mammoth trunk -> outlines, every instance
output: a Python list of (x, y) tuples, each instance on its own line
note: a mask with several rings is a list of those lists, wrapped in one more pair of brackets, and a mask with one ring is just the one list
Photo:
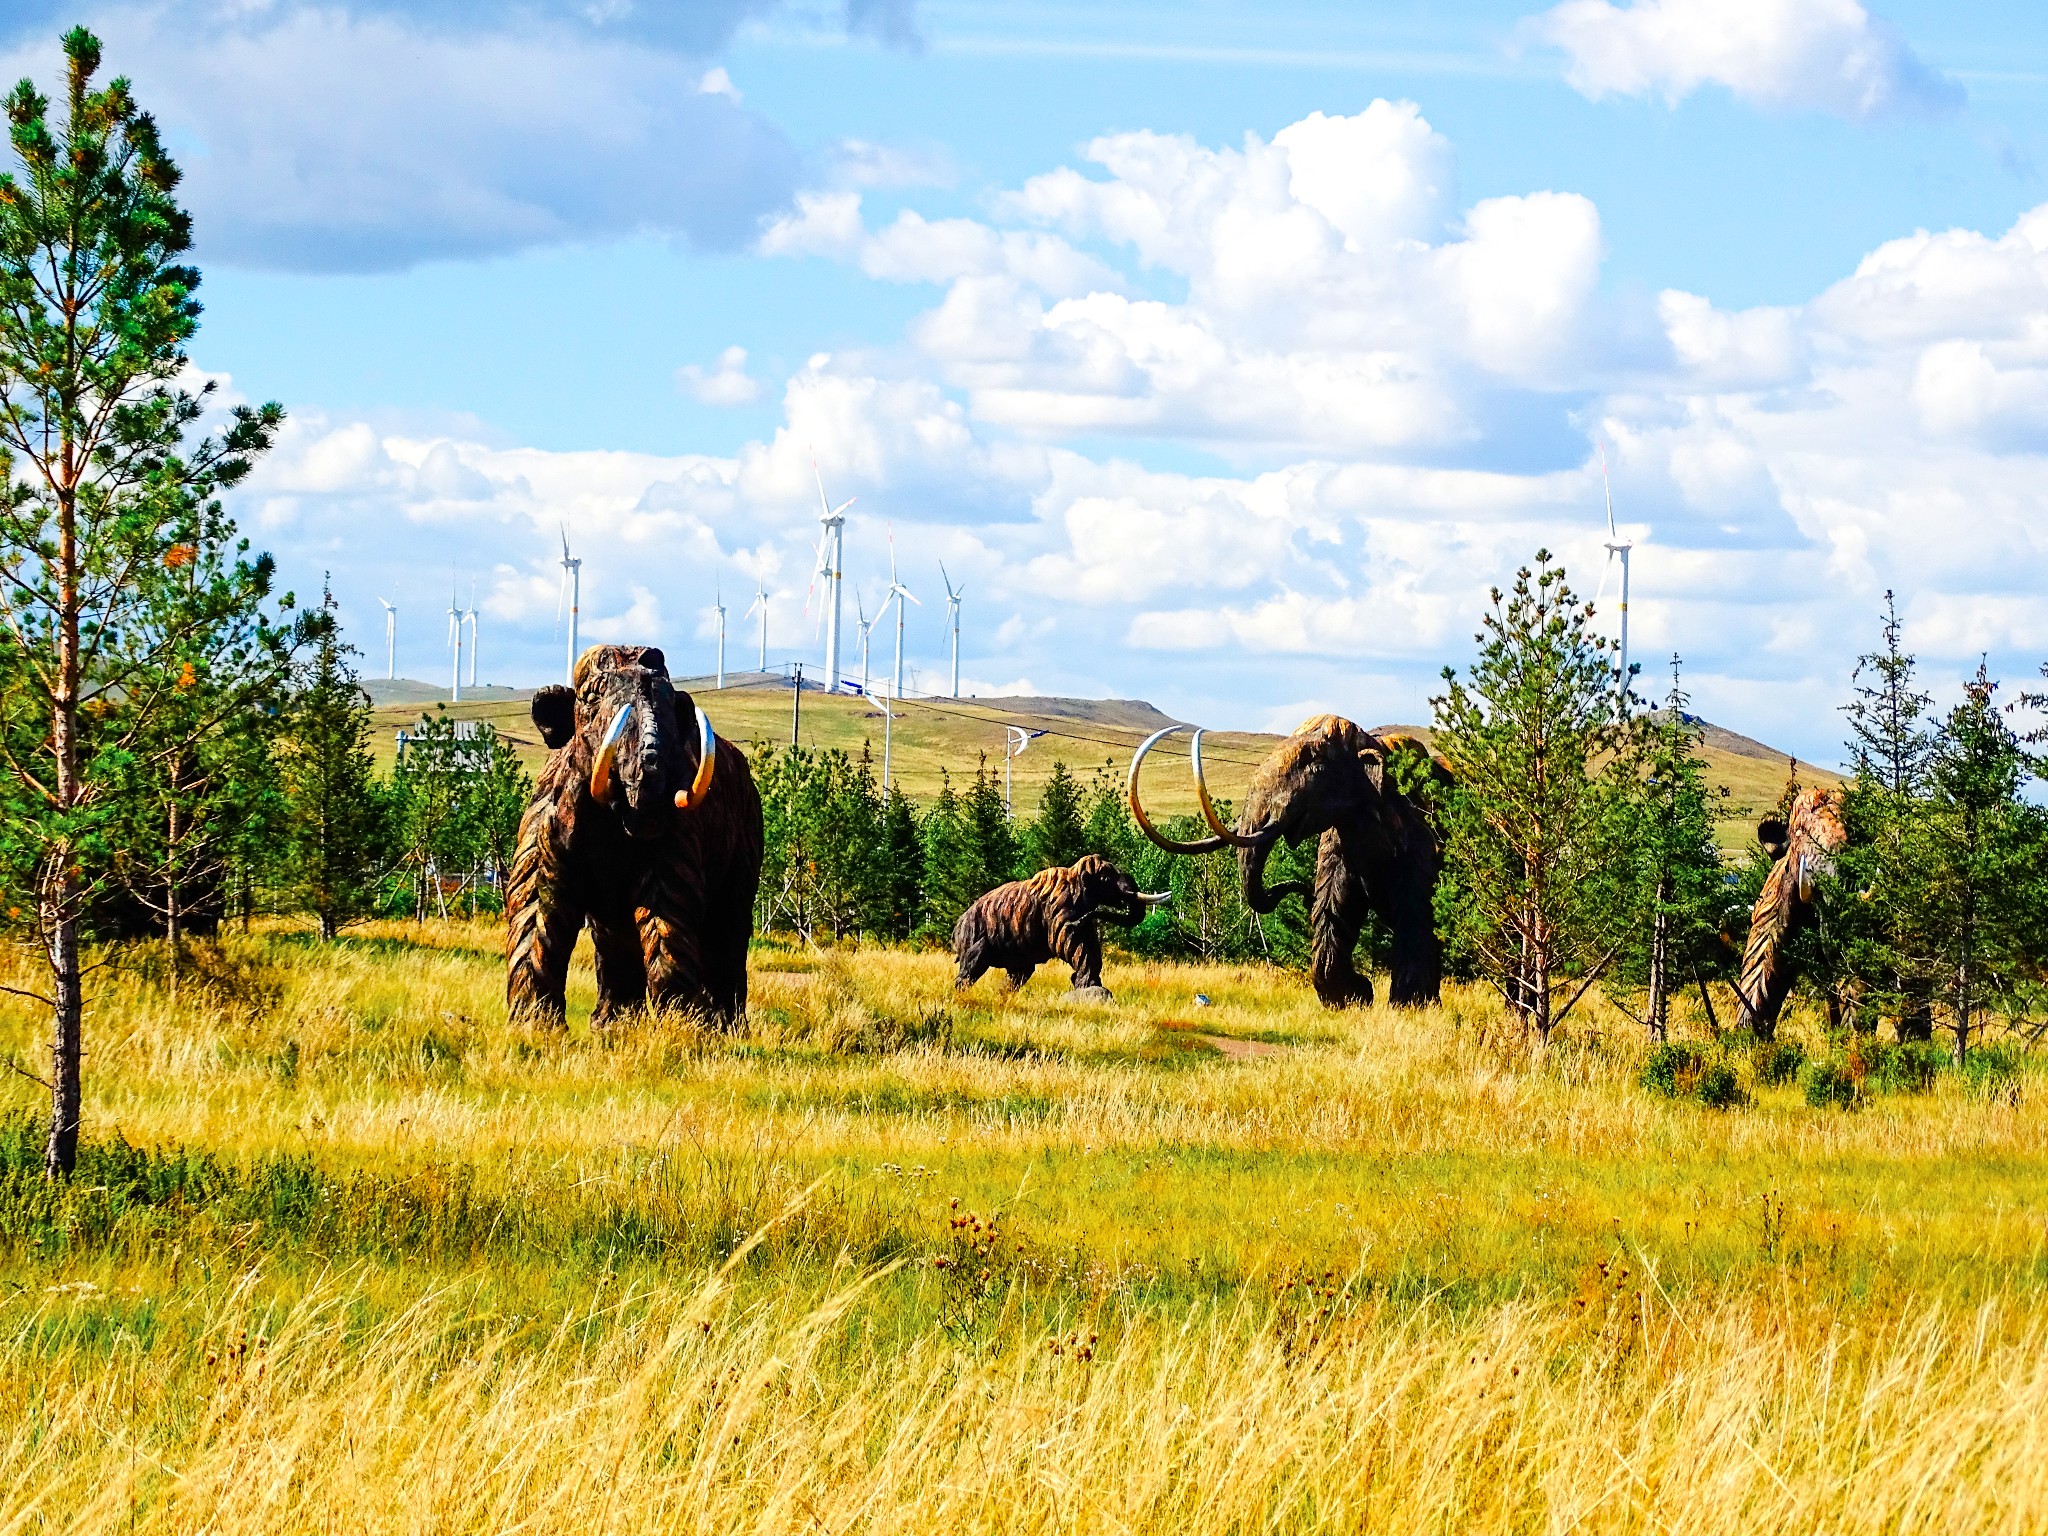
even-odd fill
[(1261, 915), (1270, 914), (1293, 886), (1268, 888), (1265, 883), (1265, 874), (1268, 858), (1277, 838), (1267, 835), (1251, 846), (1241, 846), (1238, 850), (1242, 899), (1250, 910)]

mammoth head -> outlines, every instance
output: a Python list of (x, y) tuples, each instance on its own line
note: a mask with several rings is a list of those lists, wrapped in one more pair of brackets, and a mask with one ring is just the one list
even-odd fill
[(675, 813), (700, 806), (711, 785), (716, 761), (716, 740), (708, 720), (687, 693), (679, 693), (671, 683), (662, 651), (648, 646), (596, 646), (586, 651), (576, 664), (574, 690), (556, 685), (536, 692), (531, 713), (544, 742), (552, 751), (571, 747), (586, 763), (590, 796), (615, 811), (629, 834), (652, 835)]
[(1152, 894), (1141, 891), (1133, 877), (1102, 856), (1089, 853), (1070, 867), (1079, 880), (1085, 907), (1096, 915), (1113, 917), (1127, 923), (1135, 923), (1143, 917), (1146, 908), (1163, 904), (1171, 899), (1171, 892)]

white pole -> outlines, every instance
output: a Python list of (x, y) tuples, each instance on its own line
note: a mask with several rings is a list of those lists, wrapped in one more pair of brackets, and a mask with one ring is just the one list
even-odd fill
[(395, 625), (396, 607), (386, 600), (385, 605), (387, 612), (387, 680), (395, 679)]
[(887, 703), (885, 711), (885, 746), (883, 780), (883, 806), (887, 808), (891, 791), (892, 777), (892, 733), (895, 700), (893, 696)]
[(580, 609), (580, 574), (581, 558), (568, 560), (571, 584), (571, 593), (567, 641), (567, 683), (573, 687), (575, 682), (575, 668), (578, 656), (579, 613)]
[(1620, 669), (1618, 692), (1620, 700), (1625, 701), (1629, 691), (1628, 637), (1628, 613), (1630, 582), (1630, 544), (1624, 542), (1619, 548), (1621, 567), (1621, 578), (1619, 663)]
[(769, 605), (764, 587), (757, 590), (757, 600), (760, 610), (759, 671), (766, 673), (766, 656), (768, 637)]
[(826, 689), (828, 693), (836, 693), (840, 684), (841, 632), (841, 610), (844, 515), (832, 515), (827, 521), (830, 568), (827, 574), (829, 584), (827, 622)]
[(952, 618), (951, 696), (957, 700), (960, 696), (960, 598), (956, 595), (951, 598)]
[(719, 690), (724, 689), (726, 624), (726, 613), (721, 600), (716, 600), (717, 633), (716, 676), (715, 688)]
[(451, 621), (450, 630), (453, 647), (453, 667), (451, 681), (451, 702), (460, 702), (462, 648), (461, 619), (459, 612), (451, 602), (450, 617)]
[(473, 690), (478, 686), (478, 665), (480, 646), (478, 625), (480, 620), (473, 603), (466, 616), (470, 629), (470, 684)]

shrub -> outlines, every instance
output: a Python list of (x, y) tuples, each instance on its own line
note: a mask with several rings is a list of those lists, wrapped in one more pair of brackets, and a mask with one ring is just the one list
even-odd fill
[(1890, 1093), (1924, 1093), (1931, 1090), (1937, 1077), (1948, 1065), (1948, 1056), (1943, 1047), (1931, 1041), (1913, 1041), (1890, 1043), (1872, 1041), (1860, 1044), (1868, 1086), (1878, 1091)]
[(1746, 1102), (1748, 1097), (1741, 1086), (1734, 1068), (1725, 1061), (1717, 1061), (1705, 1065), (1698, 1074), (1693, 1096), (1710, 1108), (1722, 1109), (1736, 1107)]
[(1858, 1097), (1857, 1086), (1845, 1063), (1830, 1057), (1808, 1062), (1800, 1075), (1806, 1103), (1815, 1109), (1838, 1108), (1846, 1110), (1854, 1107)]
[(1759, 1041), (1751, 1051), (1755, 1080), (1759, 1085), (1776, 1086), (1793, 1082), (1797, 1079), (1804, 1060), (1804, 1049), (1794, 1041)]
[(1961, 1074), (1964, 1083), (1973, 1091), (1985, 1097), (2016, 1103), (2020, 1101), (2024, 1051), (2008, 1042), (1994, 1045), (1976, 1047), (1967, 1056)]
[(1669, 1098), (1690, 1096), (1698, 1083), (1704, 1063), (1703, 1053), (1698, 1046), (1683, 1042), (1665, 1042), (1654, 1047), (1645, 1060), (1639, 1079), (1644, 1090)]

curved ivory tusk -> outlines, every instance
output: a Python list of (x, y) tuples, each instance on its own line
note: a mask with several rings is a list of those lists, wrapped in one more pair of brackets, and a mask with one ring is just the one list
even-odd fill
[(1216, 812), (1207, 786), (1201, 758), (1201, 741), (1205, 731), (1197, 728), (1191, 744), (1191, 765), (1199, 802), (1204, 818), (1219, 837), (1227, 844), (1242, 848), (1256, 848), (1272, 839), (1267, 835), (1242, 835), (1225, 826)]
[(1171, 890), (1155, 893), (1139, 892), (1137, 898), (1139, 902), (1149, 906), (1156, 906), (1169, 903), (1173, 899)]
[(632, 706), (623, 707), (616, 713), (602, 737), (592, 766), (590, 783), (593, 797), (601, 803), (609, 804), (613, 761), (619, 743), (632, 712)]
[(696, 710), (699, 740), (699, 762), (691, 786), (686, 790), (678, 791), (674, 798), (675, 807), (680, 811), (700, 807), (711, 786), (715, 770), (717, 739), (708, 718), (701, 708)]
[(1141, 805), (1138, 785), (1142, 762), (1151, 749), (1165, 737), (1183, 728), (1178, 723), (1155, 732), (1136, 748), (1127, 780), (1128, 803), (1138, 826), (1152, 842), (1169, 852), (1193, 855), (1216, 851), (1230, 845), (1223, 837), (1213, 837), (1194, 842), (1182, 842), (1166, 838), (1154, 828)]

